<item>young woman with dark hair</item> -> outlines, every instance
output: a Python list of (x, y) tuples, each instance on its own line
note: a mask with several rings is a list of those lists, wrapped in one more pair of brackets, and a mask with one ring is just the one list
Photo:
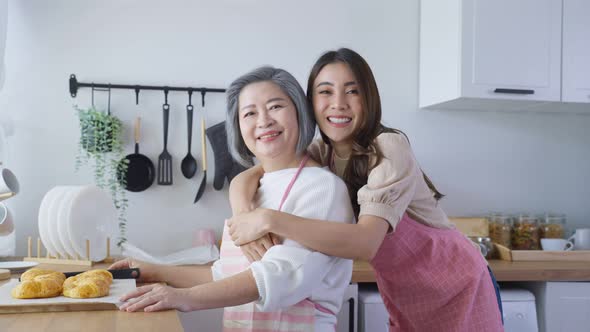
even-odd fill
[(255, 194), (262, 171), (259, 167), (254, 167), (235, 177), (230, 188), (230, 198), (234, 215), (228, 222), (232, 238), (252, 260), (262, 257), (265, 251), (275, 242), (268, 234), (294, 240), (314, 250), (330, 255), (346, 258), (369, 260), (376, 273), (376, 279), (380, 292), (390, 316), (390, 331), (503, 331), (501, 313), (492, 275), (483, 257), (468, 239), (455, 229), (438, 203), (442, 195), (422, 171), (413, 153), (406, 135), (398, 130), (387, 128), (381, 124), (381, 109), (379, 93), (370, 67), (360, 55), (350, 49), (340, 49), (323, 54), (312, 68), (308, 82), (307, 97), (312, 105), (322, 138), (313, 142), (308, 151), (313, 158), (330, 169), (345, 181), (358, 220), (356, 224), (335, 223), (304, 218), (273, 210), (259, 208), (251, 210), (251, 199)]

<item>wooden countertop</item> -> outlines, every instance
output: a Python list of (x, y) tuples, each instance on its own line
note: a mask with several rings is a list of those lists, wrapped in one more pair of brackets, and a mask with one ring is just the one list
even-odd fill
[[(0, 325), (3, 331), (70, 331), (79, 330), (82, 325), (85, 332), (102, 331), (114, 332), (135, 330), (144, 332), (157, 331), (164, 331), (168, 332), (183, 331), (177, 311), (172, 310), (154, 313), (131, 313), (116, 311), (95, 311), (40, 313), (12, 314), (0, 314)], [(548, 262), (516, 262), (492, 260), (488, 262), (498, 281), (590, 281), (590, 264), (586, 262), (564, 262), (560, 261)], [(355, 261), (352, 276), (352, 283), (375, 282), (374, 271), (368, 262)], [(76, 266), (39, 264), (39, 268), (48, 268), (65, 272), (84, 270), (88, 268)], [(92, 268), (106, 268), (107, 264), (98, 264)], [(0, 281), (1, 285), (7, 281)]]
[[(537, 262), (490, 260), (488, 263), (498, 281), (590, 281), (590, 264), (587, 262), (550, 261), (551, 262)], [(368, 262), (359, 261), (355, 261), (353, 269), (352, 280), (353, 283), (369, 282), (375, 282), (375, 276), (374, 271)]]
[[(163, 331), (170, 332), (180, 332), (184, 331), (176, 310), (172, 310), (150, 313), (137, 312), (131, 313), (114, 310), (104, 311), (58, 312), (11, 314), (0, 314), (0, 329), (4, 332), (19, 331), (65, 331), (106, 332), (126, 331), (157, 332)], [(38, 268), (46, 268), (64, 272), (79, 271), (90, 269), (88, 267), (67, 265), (57, 265), (39, 264)], [(109, 264), (97, 264), (91, 268), (106, 268)], [(8, 281), (0, 281), (1, 285)], [(19, 275), (12, 275), (13, 279)]]

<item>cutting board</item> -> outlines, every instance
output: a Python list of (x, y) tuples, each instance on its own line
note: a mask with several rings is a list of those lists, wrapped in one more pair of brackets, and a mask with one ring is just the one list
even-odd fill
[(12, 279), (0, 287), (0, 314), (11, 313), (51, 312), (78, 311), (116, 310), (121, 303), (119, 299), (122, 295), (136, 288), (135, 279), (114, 279), (111, 287), (109, 296), (91, 299), (72, 299), (61, 296), (52, 298), (42, 299), (15, 299), (11, 297), (10, 292), (18, 283), (18, 279)]
[(0, 269), (0, 280), (10, 279), (11, 274), (10, 270), (2, 269)]

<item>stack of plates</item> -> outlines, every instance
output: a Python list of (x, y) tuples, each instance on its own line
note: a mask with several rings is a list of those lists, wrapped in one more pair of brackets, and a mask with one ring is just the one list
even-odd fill
[(106, 252), (107, 238), (113, 238), (116, 233), (117, 223), (117, 212), (109, 194), (96, 186), (57, 186), (50, 190), (44, 197), (41, 203), (38, 220), (39, 232), (42, 241), (50, 256), (86, 258), (86, 240), (90, 240), (90, 260), (95, 261), (100, 261), (106, 258)]
[[(39, 263), (35, 262), (23, 261), (7, 261), (5, 262), (0, 262), (0, 269), (5, 269), (10, 270), (11, 273), (18, 273), (23, 272), (26, 270), (39, 264)], [(0, 280), (2, 279), (1, 277)]]

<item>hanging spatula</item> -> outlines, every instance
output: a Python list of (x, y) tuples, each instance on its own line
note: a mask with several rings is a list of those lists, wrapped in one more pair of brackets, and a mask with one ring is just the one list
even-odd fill
[(164, 148), (163, 152), (159, 155), (158, 164), (158, 185), (172, 185), (172, 157), (167, 150), (168, 131), (169, 115), (169, 105), (166, 101), (163, 105), (163, 111), (164, 133)]

